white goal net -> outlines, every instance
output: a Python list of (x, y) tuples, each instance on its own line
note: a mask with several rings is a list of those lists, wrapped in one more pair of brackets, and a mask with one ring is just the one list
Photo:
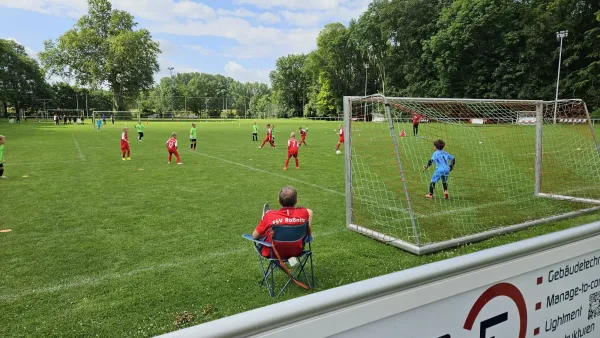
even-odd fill
[[(580, 100), (567, 100), (556, 102), (501, 100), (478, 100), (391, 98), (374, 96), (363, 98), (345, 97), (344, 102), (346, 136), (346, 163), (347, 225), (350, 229), (417, 254), (423, 254), (543, 223), (600, 210), (600, 151), (585, 103)], [(442, 163), (452, 163), (446, 158), (424, 170), (434, 152), (434, 141), (442, 139), (445, 144), (443, 150), (455, 157), (455, 165), (449, 174)], [(379, 120), (364, 118), (368, 116), (384, 116), (385, 123)], [(433, 196), (426, 196), (432, 188)], [(445, 199), (445, 187), (449, 196)]]

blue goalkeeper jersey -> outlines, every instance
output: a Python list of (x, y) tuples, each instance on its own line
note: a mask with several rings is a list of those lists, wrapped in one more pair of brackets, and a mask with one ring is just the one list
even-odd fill
[(431, 160), (431, 162), (436, 164), (436, 171), (445, 172), (449, 172), (450, 170), (450, 164), (447, 162), (454, 162), (455, 158), (453, 156), (446, 152), (442, 150), (436, 150), (433, 154)]

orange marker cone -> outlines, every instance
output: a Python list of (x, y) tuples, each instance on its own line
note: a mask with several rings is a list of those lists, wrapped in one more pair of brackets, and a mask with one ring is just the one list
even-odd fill
[(406, 137), (406, 134), (404, 130), (403, 129), (400, 133), (400, 137)]

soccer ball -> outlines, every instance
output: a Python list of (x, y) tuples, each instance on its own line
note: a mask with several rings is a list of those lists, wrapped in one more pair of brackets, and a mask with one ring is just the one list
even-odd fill
[(338, 155), (342, 153), (340, 150), (337, 150), (336, 153)]

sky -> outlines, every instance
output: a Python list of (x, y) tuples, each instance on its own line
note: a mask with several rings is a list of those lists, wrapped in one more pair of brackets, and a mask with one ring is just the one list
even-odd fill
[[(200, 72), (224, 75), (243, 82), (260, 82), (269, 84), (269, 74), (275, 67), (275, 62), (278, 57), (296, 53), (308, 53), (316, 48), (316, 38), (319, 32), (327, 23), (334, 22), (348, 23), (351, 18), (358, 18), (367, 8), (370, 0), (112, 0), (113, 8), (125, 10), (134, 15), (139, 27), (148, 29), (155, 40), (160, 43), (162, 53), (159, 57), (160, 72), (155, 75), (156, 79), (169, 75), (168, 67), (174, 67), (174, 72)], [(34, 57), (42, 49), (44, 40), (57, 38), (74, 25), (77, 19), (87, 12), (87, 0), (0, 0), (0, 38), (12, 39), (25, 46), (27, 52)]]

